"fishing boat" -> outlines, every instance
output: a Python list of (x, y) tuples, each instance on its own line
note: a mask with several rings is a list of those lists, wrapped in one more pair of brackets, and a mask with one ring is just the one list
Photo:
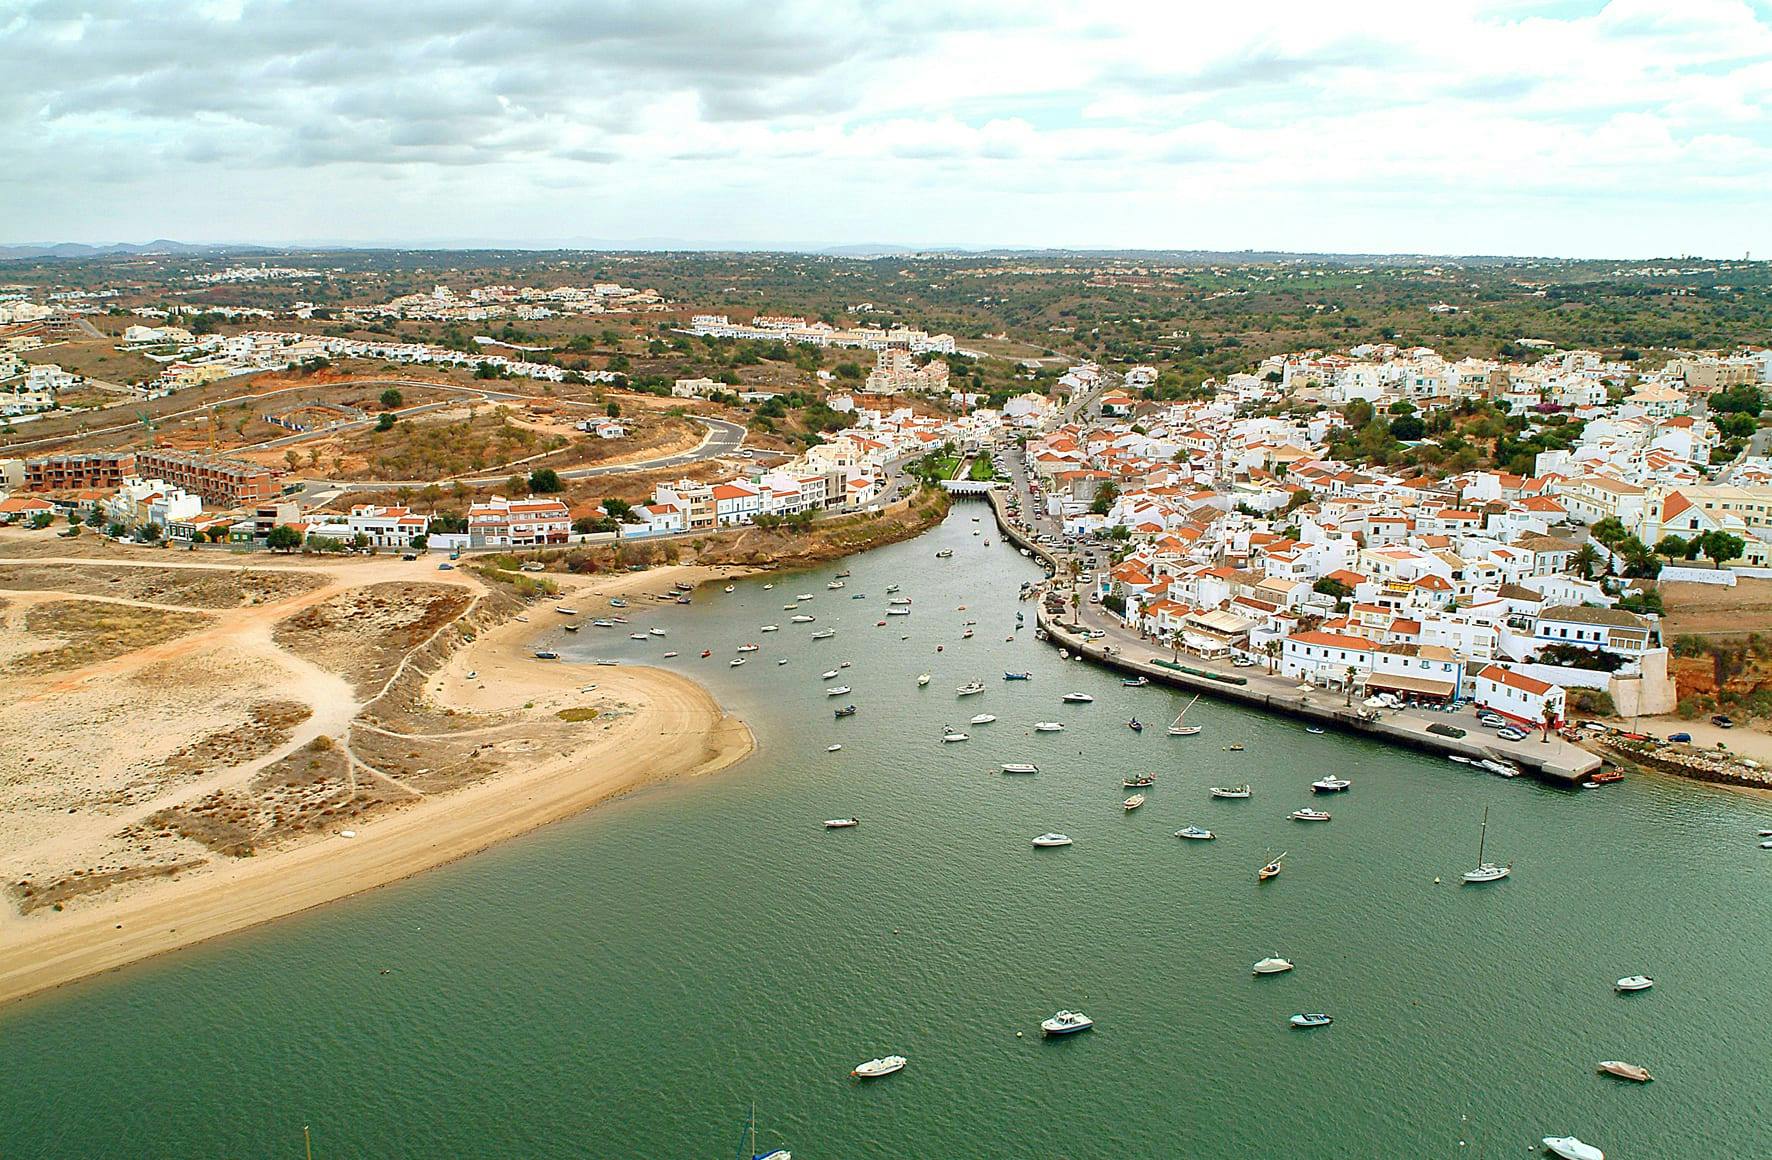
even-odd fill
[(851, 570), (845, 569), (835, 573), (835, 579), (842, 580), (850, 577), (852, 574)]
[(935, 554), (935, 558), (942, 559), (952, 558), (954, 554), (953, 549), (940, 549)]
[(1036, 837), (1032, 841), (1033, 846), (1043, 848), (1061, 847), (1073, 844), (1073, 839), (1063, 833), (1050, 832)]
[(908, 597), (900, 597), (889, 600), (889, 604), (895, 606), (908, 606), (912, 604), (912, 599)]
[(1509, 779), (1520, 776), (1520, 771), (1518, 767), (1511, 763), (1494, 759), (1481, 759), (1476, 763), (1481, 767), (1498, 776)]
[(842, 750), (844, 746), (840, 743), (834, 743), (827, 746), (825, 751), (828, 753), (834, 753)]
[(552, 660), (559, 659), (559, 655), (557, 651), (549, 649), (537, 649), (533, 654), (536, 659)]
[(1618, 979), (1615, 983), (1615, 991), (1622, 993), (1638, 992), (1650, 989), (1654, 984), (1653, 978), (1639, 974)]
[(837, 678), (840, 672), (837, 668), (821, 673), (821, 679), (830, 680)]
[(781, 626), (774, 624), (761, 626), (759, 631), (765, 633), (778, 632)]
[(878, 1078), (903, 1070), (909, 1061), (904, 1057), (893, 1055), (867, 1061), (859, 1065), (850, 1073), (852, 1077), (864, 1079)]
[(644, 641), (648, 639), (647, 634), (643, 633), (629, 633), (629, 639), (634, 640)]
[(747, 658), (743, 657), (737, 657), (729, 661), (729, 667), (738, 667), (745, 664)]
[(1147, 686), (1149, 683), (1149, 678), (1142, 676), (1131, 678), (1123, 678), (1121, 682), (1123, 687), (1130, 687), (1134, 688)]
[[(670, 651), (663, 654), (663, 658), (667, 659), (673, 658), (681, 654), (675, 651)], [(777, 663), (783, 663), (782, 661)]]
[(772, 590), (775, 586), (773, 582), (764, 584), (764, 590)]
[(1278, 875), (1282, 869), (1282, 861), (1286, 854), (1281, 855), (1273, 859), (1261, 867), (1257, 873), (1258, 882), (1268, 880)]
[(974, 635), (974, 629), (968, 628), (961, 633), (961, 639), (971, 639)]
[(783, 611), (793, 611), (799, 608), (799, 605), (796, 601), (783, 605)]
[(1476, 761), (1469, 757), (1455, 754), (1449, 756), (1449, 760), (1455, 763), (1466, 765), (1477, 765)]
[(1005, 681), (1024, 681), (1031, 680), (1032, 676), (1032, 672), (1006, 672), (1002, 675)]
[(711, 649), (704, 649), (700, 654), (701, 657), (705, 659), (711, 656)]
[(759, 651), (760, 647), (757, 643), (747, 643), (737, 647), (736, 651), (740, 653), (753, 653)]
[(967, 741), (969, 739), (968, 735), (953, 729), (949, 728), (944, 733), (941, 738), (942, 743), (955, 743)]
[(1209, 830), (1193, 824), (1175, 832), (1174, 836), (1181, 839), (1198, 840), (1211, 840), (1215, 838), (1215, 834)]
[(612, 607), (619, 608), (623, 608), (627, 606), (627, 602), (624, 598), (618, 597), (611, 597), (608, 603)]
[(842, 589), (846, 586), (844, 581), (840, 580), (834, 580), (826, 584), (827, 590), (837, 590)]
[(900, 591), (900, 585), (895, 583), (887, 585), (885, 590), (888, 595), (896, 593)]
[(800, 624), (811, 623), (815, 621), (815, 617), (808, 614), (797, 614), (790, 618), (790, 623)]
[(1168, 736), (1193, 736), (1201, 733), (1201, 726), (1183, 726), (1182, 721), (1185, 714), (1199, 700), (1199, 695), (1195, 695), (1177, 716), (1167, 731)]
[(1093, 703), (1094, 697), (1088, 694), (1079, 692), (1070, 692), (1064, 694), (1061, 698), (1062, 702), (1079, 704), (1086, 703)]
[(1288, 972), (1294, 969), (1295, 964), (1289, 960), (1275, 955), (1260, 960), (1253, 964), (1252, 972), (1257, 975), (1268, 975)]
[(918, 675), (916, 683), (920, 687), (926, 687), (930, 682), (932, 678), (932, 674), (925, 672)]
[(911, 614), (911, 609), (904, 607), (888, 608), (886, 615), (891, 616), (907, 616)]
[(791, 1153), (785, 1149), (775, 1149), (765, 1153), (757, 1152), (757, 1135), (755, 1106), (753, 1102), (748, 1125), (749, 1144), (745, 1144), (745, 1135), (741, 1132), (741, 1143), (736, 1160), (744, 1160), (748, 1153), (750, 1160), (792, 1160)]
[(1209, 787), (1209, 793), (1213, 798), (1234, 799), (1246, 799), (1252, 797), (1252, 788), (1248, 783), (1231, 787)]
[(1066, 728), (1062, 722), (1034, 722), (1033, 727), (1034, 732), (1057, 732), (1062, 731)]
[(811, 593), (802, 593), (804, 594), (799, 594), (794, 598), (798, 601), (809, 601), (815, 599), (815, 594)]
[(614, 627), (614, 622), (611, 620), (600, 618), (591, 622), (594, 627), (605, 628), (609, 628)]
[(1126, 788), (1143, 788), (1153, 786), (1157, 776), (1153, 772), (1135, 775), (1130, 774), (1123, 778), (1122, 785)]
[(973, 681), (961, 686), (956, 691), (957, 695), (962, 697), (983, 693), (985, 686), (980, 682)]
[(1289, 815), (1290, 819), (1299, 822), (1326, 822), (1331, 820), (1332, 815), (1325, 811), (1321, 811), (1310, 808), (1302, 808)]
[(834, 717), (839, 719), (855, 715), (858, 709), (853, 703), (834, 710)]
[(1288, 1021), (1291, 1027), (1297, 1029), (1306, 1029), (1327, 1026), (1333, 1022), (1332, 1017), (1322, 1012), (1293, 1014)]
[(858, 826), (858, 819), (853, 817), (838, 819), (829, 819), (824, 821), (823, 824), (826, 829), (831, 829), (852, 828)]
[(1312, 725), (1305, 728), (1305, 732), (1314, 735), (1322, 735), (1326, 733), (1325, 729), (1319, 726)]
[(1624, 774), (1617, 770), (1601, 770), (1592, 775), (1591, 780), (1598, 784), (1610, 784), (1624, 780)]
[(1547, 1137), (1541, 1139), (1544, 1147), (1562, 1160), (1605, 1160), (1603, 1151), (1596, 1146), (1590, 1145), (1573, 1136)]
[(1062, 1036), (1090, 1029), (1093, 1025), (1093, 1020), (1081, 1012), (1074, 1012), (1067, 1010), (1060, 1010), (1053, 1016), (1041, 1022), (1042, 1031), (1049, 1036)]
[(866, 599), (866, 593), (857, 593), (855, 594), (851, 594), (850, 598), (853, 600), (859, 600)]
[(1240, 752), (1244, 751), (1245, 747), (1241, 742), (1233, 742), (1225, 747), (1226, 751), (1233, 752)]
[(1136, 733), (1143, 731), (1144, 726), (1135, 716), (1126, 722), (1127, 726)]
[(1645, 1067), (1616, 1060), (1606, 1060), (1598, 1062), (1597, 1071), (1637, 1082), (1649, 1082), (1654, 1078)]
[(557, 605), (554, 610), (561, 615), (570, 616), (575, 616), (580, 614), (578, 609), (563, 605)]
[(1005, 774), (1024, 775), (1038, 774), (1039, 770), (1037, 765), (1033, 763), (1006, 763), (1001, 766), (1001, 772)]
[(986, 713), (982, 713), (972, 717), (969, 723), (972, 725), (980, 725), (995, 722), (997, 719), (994, 715)]
[(735, 592), (735, 585), (729, 584), (723, 587), (724, 592), (729, 594)]
[(836, 634), (835, 629), (825, 629), (811, 634), (810, 640), (823, 640), (833, 638)]
[(1501, 865), (1487, 862), (1485, 856), (1488, 809), (1486, 806), (1480, 831), (1479, 854), (1478, 865), (1473, 869), (1464, 873), (1463, 882), (1475, 884), (1497, 881), (1508, 876), (1511, 872), (1511, 864)]
[(828, 696), (837, 696), (846, 694), (851, 691), (850, 687), (845, 685), (840, 685), (827, 688), (823, 692)]
[(1311, 784), (1312, 791), (1319, 793), (1328, 793), (1343, 792), (1351, 787), (1351, 780), (1330, 775), (1326, 775)]
[(1146, 803), (1147, 797), (1144, 793), (1136, 793), (1123, 800), (1122, 807), (1126, 812), (1130, 812), (1139, 808)]

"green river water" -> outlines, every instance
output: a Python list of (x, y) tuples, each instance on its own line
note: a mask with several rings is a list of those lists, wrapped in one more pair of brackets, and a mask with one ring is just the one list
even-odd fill
[[(1772, 802), (1647, 776), (1588, 793), (1513, 780), (1203, 700), (1187, 715), (1203, 734), (1171, 739), (1162, 730), (1187, 698), (1070, 662), (1033, 640), (1016, 590), (1039, 570), (1000, 542), (983, 505), (963, 504), (928, 536), (853, 559), (845, 590), (826, 590), (836, 566), (699, 591), (692, 606), (631, 609), (635, 627), (666, 626), (670, 637), (644, 644), (592, 628), (560, 643), (569, 656), (656, 657), (666, 649), (755, 729), (759, 753), (719, 776), (655, 787), (415, 880), (56, 992), (0, 1012), (0, 1157), (302, 1157), (302, 1125), (312, 1125), (316, 1156), (732, 1157), (748, 1103), (757, 1102), (761, 1144), (815, 1157), (1439, 1157), (1522, 1154), (1544, 1134), (1572, 1134), (1626, 1157), (1772, 1156), (1772, 857), (1752, 836), (1772, 823)], [(1512, 879), (1482, 888), (1455, 884), (1474, 861), (1483, 808), (1490, 807), (1490, 856), (1516, 864)], [(1064, 1041), (1042, 1041), (1037, 1021), (1063, 1006), (1087, 1011), (1097, 1028)], [(862, 1086), (848, 1069), (887, 1052), (910, 1057), (905, 1072)], [(1658, 1079), (1640, 1087), (1594, 1074), (1607, 1057), (1646, 1064)], [(1160, 774), (1142, 811), (1122, 812), (1124, 771)], [(1351, 792), (1313, 803), (1307, 783), (1329, 770), (1353, 778)], [(1299, 964), (1290, 975), (1254, 979), (1249, 964), (1273, 952)], [(1289, 1031), (1286, 1016), (1321, 1009), (1336, 1017), (1326, 1030)], [(1656, 977), (1654, 991), (1618, 997), (1611, 980), (1638, 971)], [(1210, 801), (1208, 785), (1253, 782), (1252, 801)], [(915, 611), (877, 628), (895, 581)], [(1284, 815), (1308, 803), (1332, 810), (1332, 823), (1300, 826)], [(1077, 839), (1069, 849), (1033, 850), (1030, 837), (1056, 828)], [(803, 591), (816, 625), (790, 625), (782, 606)], [(1171, 833), (1191, 821), (1216, 830), (1216, 842), (1180, 842)], [(1258, 888), (1256, 866), (1284, 849), (1286, 872)], [(746, 640), (764, 645), (742, 669), (726, 663)], [(854, 814), (859, 828), (827, 833), (821, 819)], [(997, 774), (1012, 761), (1038, 762), (1033, 778)], [(1067, 722), (1063, 734), (1032, 734), (1041, 718)], [(1094, 693), (1094, 705), (1060, 705), (1068, 690)], [(987, 691), (956, 700), (955, 687), (975, 678)], [(973, 739), (941, 745), (948, 723)]]

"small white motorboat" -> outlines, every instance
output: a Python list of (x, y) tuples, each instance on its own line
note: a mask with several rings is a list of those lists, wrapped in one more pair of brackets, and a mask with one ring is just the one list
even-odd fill
[(1174, 837), (1192, 840), (1211, 840), (1215, 838), (1215, 834), (1210, 830), (1194, 825), (1190, 825), (1180, 830), (1176, 831)]
[(845, 685), (838, 685), (840, 686), (828, 687), (824, 690), (826, 696), (838, 696), (846, 694), (851, 691), (850, 687)]
[(1456, 763), (1467, 765), (1477, 765), (1475, 760), (1466, 756), (1458, 755), (1449, 755), (1449, 760)]
[(982, 713), (972, 717), (969, 722), (972, 725), (980, 725), (995, 722), (997, 719), (994, 715), (986, 713)]
[(1351, 780), (1328, 775), (1311, 783), (1312, 791), (1319, 793), (1332, 793), (1345, 791), (1351, 787)]
[(845, 583), (840, 580), (834, 580), (826, 584), (827, 590), (837, 590), (845, 587)]
[(821, 679), (829, 680), (837, 678), (839, 675), (839, 670), (834, 669), (825, 672), (821, 674)]
[(563, 605), (557, 605), (554, 610), (561, 615), (574, 616), (579, 615), (579, 610), (575, 608)]
[(1246, 799), (1252, 796), (1252, 787), (1245, 784), (1232, 787), (1210, 787), (1209, 792), (1212, 797), (1228, 799)]
[(900, 585), (894, 583), (888, 585), (885, 590), (888, 595), (900, 592)]
[(780, 629), (779, 625), (773, 624), (760, 626), (760, 632), (767, 633), (778, 632)]
[(784, 665), (788, 662), (788, 658), (784, 657), (782, 658), (778, 658), (776, 662), (778, 666)]
[(1035, 847), (1046, 848), (1068, 846), (1073, 843), (1073, 839), (1063, 833), (1047, 833), (1036, 837), (1031, 841)]
[(1642, 975), (1633, 975), (1618, 979), (1615, 983), (1615, 991), (1622, 993), (1636, 992), (1650, 989), (1654, 984), (1653, 978)]
[(1327, 1026), (1333, 1022), (1332, 1017), (1325, 1013), (1317, 1012), (1315, 1013), (1301, 1013), (1290, 1016), (1289, 1021), (1290, 1026), (1296, 1029), (1303, 1029)]
[(614, 627), (614, 621), (607, 619), (600, 618), (592, 621), (593, 627), (606, 628)]
[(1037, 764), (1031, 763), (1006, 763), (1000, 767), (1003, 774), (1028, 775), (1039, 773)]
[(667, 635), (667, 630), (657, 627), (653, 627), (648, 630), (649, 635), (659, 637), (663, 637)]
[(1137, 809), (1146, 803), (1147, 797), (1144, 793), (1136, 793), (1123, 800), (1122, 805), (1124, 811), (1129, 812)]
[(810, 593), (806, 593), (802, 594), (799, 594), (794, 598), (799, 601), (809, 601), (815, 598), (814, 594)]
[(783, 605), (783, 611), (793, 611), (798, 609), (799, 607), (798, 603), (791, 603)]
[(1071, 692), (1063, 695), (1061, 701), (1068, 703), (1092, 703), (1094, 700), (1093, 696), (1085, 693), (1075, 692)]
[(804, 614), (798, 614), (790, 618), (791, 623), (802, 624), (815, 622), (815, 616)]
[(735, 585), (729, 584), (724, 587), (723, 591), (729, 594), (735, 592)]
[(1291, 820), (1302, 822), (1326, 822), (1331, 820), (1331, 814), (1325, 811), (1321, 811), (1310, 808), (1304, 808), (1293, 812), (1290, 816)]
[(648, 635), (644, 633), (629, 633), (629, 639), (633, 640), (644, 641), (648, 640)]
[(959, 687), (956, 691), (957, 696), (964, 697), (984, 692), (985, 687), (982, 683), (974, 681)]
[(1645, 1067), (1618, 1060), (1606, 1060), (1598, 1062), (1597, 1071), (1641, 1083), (1650, 1081), (1654, 1078)]
[(840, 751), (844, 748), (842, 744), (836, 743), (826, 747), (826, 753), (832, 753)]
[(746, 662), (747, 658), (739, 657), (729, 661), (729, 667), (738, 667), (744, 665)]
[(930, 682), (932, 678), (932, 674), (925, 672), (918, 676), (916, 683), (920, 687), (926, 687)]
[[(664, 659), (670, 659), (676, 657), (681, 654), (675, 651), (669, 651), (663, 654)], [(777, 662), (781, 664), (786, 662)]]
[(890, 608), (886, 610), (888, 616), (909, 616), (911, 610), (908, 608)]
[(771, 590), (776, 586), (771, 582), (764, 585), (764, 590)]
[(941, 737), (942, 743), (954, 743), (967, 741), (969, 739), (967, 734), (949, 728)]
[(747, 643), (737, 647), (736, 651), (740, 653), (753, 653), (759, 651), (760, 645), (753, 643)]
[(878, 1078), (903, 1070), (908, 1061), (905, 1057), (894, 1055), (867, 1061), (859, 1065), (850, 1073), (852, 1077), (864, 1079)]
[(1325, 729), (1319, 726), (1312, 725), (1305, 728), (1305, 732), (1314, 735), (1322, 735), (1326, 733)]
[(1058, 722), (1044, 721), (1033, 723), (1033, 730), (1037, 732), (1058, 732), (1065, 730), (1065, 724)]
[(1083, 1013), (1066, 1010), (1060, 1010), (1052, 1017), (1042, 1021), (1041, 1026), (1043, 1032), (1049, 1036), (1062, 1036), (1090, 1029), (1093, 1025), (1093, 1020)]
[(1252, 972), (1257, 975), (1267, 975), (1288, 972), (1294, 969), (1295, 964), (1289, 960), (1275, 955), (1260, 960), (1253, 964)]
[(836, 634), (836, 630), (832, 629), (826, 629), (811, 634), (810, 640), (823, 640), (833, 638)]
[(827, 829), (831, 829), (852, 828), (858, 826), (858, 819), (854, 817), (847, 818), (831, 819), (823, 821), (823, 826)]
[(1543, 1146), (1554, 1155), (1565, 1160), (1605, 1160), (1603, 1151), (1598, 1147), (1587, 1144), (1573, 1135), (1563, 1137), (1546, 1137), (1542, 1139)]

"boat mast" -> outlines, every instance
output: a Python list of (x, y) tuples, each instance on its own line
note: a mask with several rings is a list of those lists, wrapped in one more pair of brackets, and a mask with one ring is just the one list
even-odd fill
[(1196, 694), (1177, 716), (1172, 727), (1179, 725), (1186, 711), (1192, 707), (1194, 703), (1198, 700), (1200, 695)]
[(1478, 865), (1480, 868), (1484, 863), (1484, 857), (1486, 849), (1486, 837), (1487, 819), (1489, 810), (1486, 805), (1480, 832), (1479, 856)]

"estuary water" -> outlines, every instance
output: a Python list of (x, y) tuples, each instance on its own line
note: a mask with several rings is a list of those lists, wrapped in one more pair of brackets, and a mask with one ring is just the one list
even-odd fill
[[(983, 505), (963, 503), (929, 535), (849, 560), (844, 589), (826, 588), (839, 565), (703, 589), (691, 605), (629, 608), (633, 628), (665, 627), (668, 637), (635, 643), (624, 628), (559, 636), (567, 657), (661, 662), (697, 677), (756, 731), (757, 755), (724, 774), (649, 789), (415, 880), (65, 989), (0, 1012), (0, 1154), (9, 1157), (302, 1157), (302, 1125), (312, 1126), (315, 1156), (731, 1157), (754, 1099), (761, 1151), (786, 1145), (798, 1157), (1367, 1157), (1518, 1155), (1544, 1135), (1577, 1134), (1614, 1157), (1772, 1156), (1772, 857), (1752, 836), (1772, 824), (1772, 801), (1646, 776), (1588, 793), (1515, 780), (1202, 699), (1187, 715), (1199, 737), (1164, 735), (1187, 697), (1063, 660), (1032, 637), (1033, 609), (1016, 590), (1040, 571), (1001, 542)], [(1464, 887), (1487, 806), (1490, 858), (1515, 864), (1510, 880)], [(1089, 1013), (1095, 1030), (1044, 1042), (1037, 1024), (1062, 1006)], [(888, 1052), (910, 1058), (902, 1074), (859, 1085), (851, 1067)], [(1594, 1074), (1601, 1058), (1643, 1063), (1658, 1077), (1641, 1087)], [(1123, 774), (1156, 772), (1143, 809), (1123, 812)], [(1353, 779), (1349, 793), (1313, 800), (1308, 783), (1328, 771)], [(1255, 979), (1250, 964), (1273, 953), (1298, 964), (1291, 974)], [(1657, 979), (1651, 992), (1619, 997), (1611, 981), (1638, 972)], [(1328, 1011), (1332, 1027), (1289, 1031), (1288, 1014)], [(1249, 801), (1210, 800), (1209, 785), (1252, 783)], [(1304, 826), (1285, 816), (1306, 804), (1332, 811), (1333, 822)], [(1049, 829), (1069, 833), (1073, 847), (1036, 851), (1029, 839)], [(884, 616), (891, 583), (913, 601), (911, 616)], [(1284, 850), (1284, 874), (1258, 887), (1254, 870)], [(1216, 831), (1211, 843), (1172, 837), (1191, 822)], [(1003, 777), (1000, 764), (1037, 762), (1037, 776)], [(857, 829), (824, 831), (821, 820), (853, 815)], [(1064, 721), (1064, 733), (1032, 733), (1034, 720)], [(1061, 704), (1065, 691), (1093, 693), (1094, 704)], [(950, 724), (971, 740), (943, 745)]]

